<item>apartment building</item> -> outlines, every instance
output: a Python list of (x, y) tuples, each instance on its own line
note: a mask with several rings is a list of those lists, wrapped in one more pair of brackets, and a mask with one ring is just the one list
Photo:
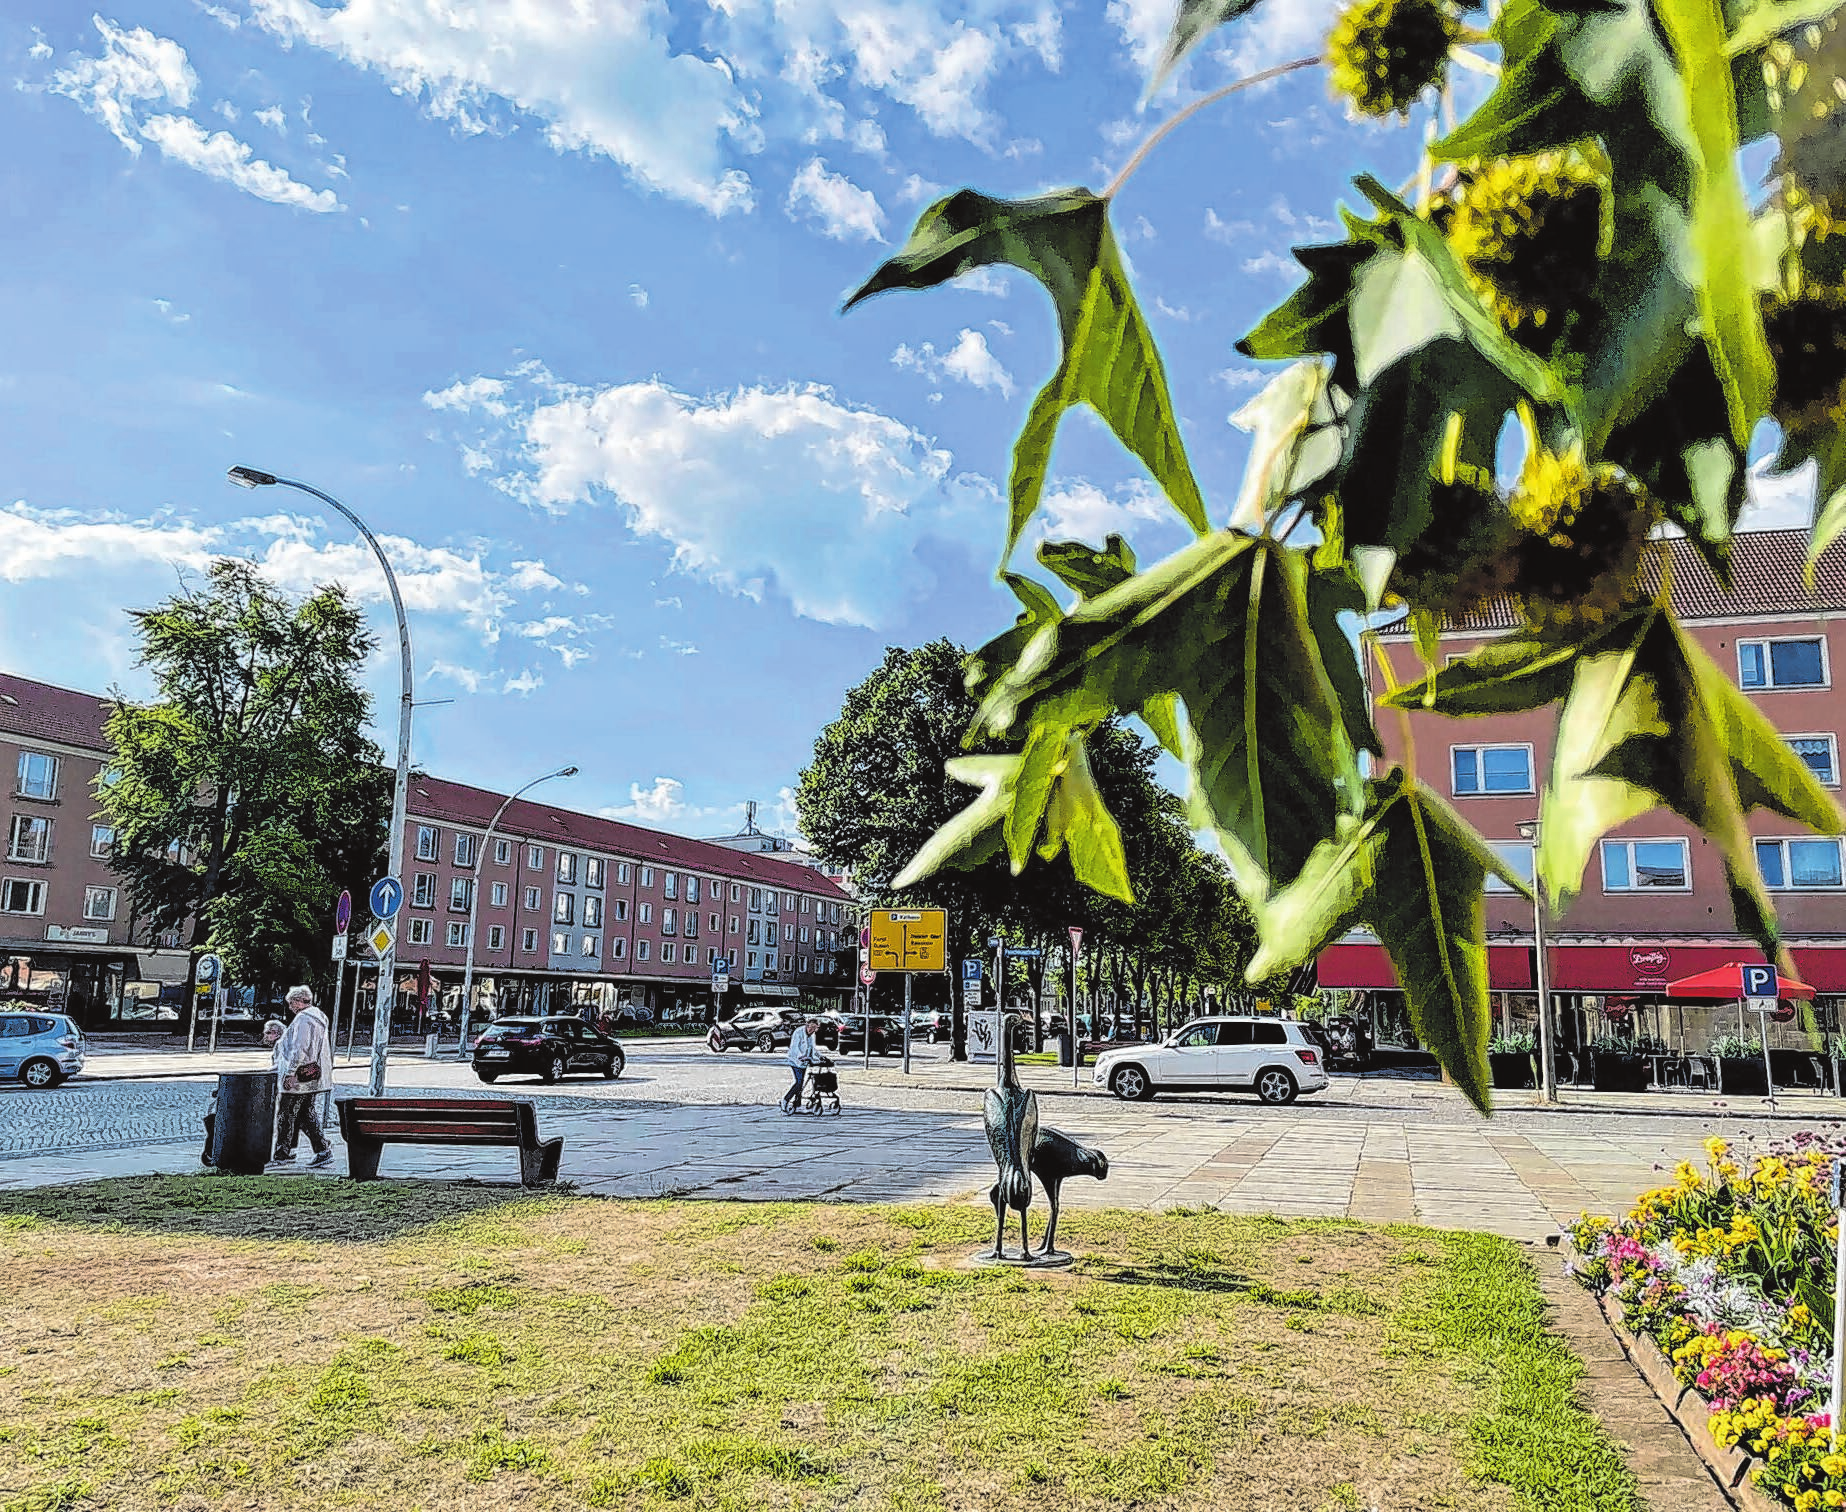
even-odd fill
[[(1663, 1006), (1668, 982), (1762, 953), (1735, 930), (1720, 857), (1707, 840), (1666, 810), (1656, 810), (1613, 831), (1592, 855), (1581, 893), (1548, 928), (1547, 979), (1559, 1002), (1565, 1034), (1595, 1035), (1600, 1021)], [(1723, 590), (1691, 543), (1677, 539), (1669, 545), (1673, 604), (1689, 634), (1742, 689), (1830, 790), (1841, 792), (1840, 743), (1846, 724), (1846, 688), (1834, 676), (1846, 663), (1846, 549), (1833, 548), (1820, 559), (1811, 591), (1805, 582), (1805, 531), (1742, 533), (1735, 540), (1733, 586)], [(1531, 877), (1534, 847), (1518, 827), (1538, 817), (1538, 792), (1549, 771), (1558, 717), (1556, 710), (1454, 719), (1432, 713), (1409, 714), (1418, 778), (1450, 799), (1517, 872)], [(1835, 1021), (1846, 987), (1846, 873), (1841, 844), (1762, 811), (1750, 816), (1757, 863), (1774, 898), (1797, 970)], [(1490, 980), (1499, 1013), (1514, 1022), (1535, 1015), (1533, 908), (1527, 900), (1494, 881), (1486, 898)], [(1397, 982), (1377, 941), (1357, 933), (1323, 951), (1319, 964), (1320, 985), (1395, 993)], [(1442, 635), (1439, 655), (1446, 662), (1517, 625), (1511, 604), (1492, 602)], [(1399, 683), (1414, 681), (1425, 669), (1407, 632), (1380, 637)], [(1403, 721), (1381, 709), (1377, 724), (1390, 761), (1404, 761)], [(1737, 1028), (1734, 1009), (1692, 1014), (1702, 1032)], [(1381, 669), (1367, 664), (1374, 701), (1385, 692)]]

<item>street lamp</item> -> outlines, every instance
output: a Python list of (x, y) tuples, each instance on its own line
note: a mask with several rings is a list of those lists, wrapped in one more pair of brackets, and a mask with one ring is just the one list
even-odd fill
[(1533, 842), (1534, 863), (1533, 879), (1535, 949), (1535, 983), (1538, 1000), (1540, 1082), (1542, 1099), (1553, 1104), (1558, 1101), (1553, 1044), (1553, 1032), (1549, 998), (1543, 886), (1537, 863), (1537, 844), (1540, 832), (1540, 821), (1535, 819), (1518, 823), (1517, 828), (1520, 838)]
[(579, 767), (571, 765), (545, 774), (530, 781), (502, 801), (488, 827), (475, 858), (469, 894), (469, 906), (466, 933), (465, 963), (457, 1054), (457, 1060), (465, 1058), (467, 1029), (471, 1015), (471, 1002), (478, 889), (483, 856), (494, 838), (496, 827), (512, 802), (541, 783), (557, 778), (569, 778), (578, 774)]
[[(382, 547), (364, 522), (340, 501), (310, 485), (244, 466), (233, 466), (226, 475), (231, 483), (248, 489), (278, 485), (292, 488), (318, 499), (338, 513), (358, 530), (381, 565), (396, 617), (400, 646), (401, 691), (397, 758), (390, 831), (388, 838), (388, 874), (401, 884), (413, 699), (412, 653), (407, 622), (395, 575)], [(392, 943), (379, 959), (371, 1059), (370, 1092), (374, 1097), (383, 1095), (390, 1028), (390, 1010), (395, 997), (395, 930)]]

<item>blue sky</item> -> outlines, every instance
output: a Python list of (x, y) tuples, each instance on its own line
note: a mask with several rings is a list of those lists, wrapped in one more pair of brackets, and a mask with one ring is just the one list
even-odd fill
[[(446, 776), (505, 789), (561, 761), (580, 764), (570, 803), (698, 834), (734, 828), (749, 797), (786, 828), (786, 791), (842, 695), (893, 644), (991, 635), (1013, 612), (993, 583), (1010, 438), (1056, 354), (1048, 301), (1023, 275), (1001, 273), (927, 296), (884, 296), (842, 319), (837, 306), (936, 193), (966, 182), (999, 195), (1104, 182), (1149, 128), (1205, 87), (1318, 47), (1328, 8), (1290, 0), (1221, 35), (1145, 113), (1137, 106), (1172, 0), (673, 0), (221, 0), (121, 0), (100, 10), (15, 0), (0, 27), (6, 264), (0, 279), (0, 666), (59, 683), (140, 691), (122, 607), (155, 601), (217, 551), (252, 556), (292, 590), (338, 577), (383, 614), (382, 586), (357, 540), (281, 490), (244, 494), (221, 481), (233, 462), (304, 479), (345, 499), (387, 540), (410, 604), (420, 698), (454, 700), (419, 711), (415, 759)], [(1166, 142), (1117, 201), (1118, 226), (1167, 358), (1196, 469), (1223, 519), (1246, 446), (1227, 418), (1254, 390), (1231, 342), (1295, 281), (1288, 246), (1322, 237), (1351, 171), (1406, 177), (1417, 133), (1347, 124), (1314, 70), (1207, 110)], [(1097, 423), (1081, 416), (1063, 429), (1046, 529), (1095, 541), (1120, 528), (1148, 560), (1181, 543), (1167, 511)], [(396, 670), (382, 653), (371, 673), (388, 711)]]

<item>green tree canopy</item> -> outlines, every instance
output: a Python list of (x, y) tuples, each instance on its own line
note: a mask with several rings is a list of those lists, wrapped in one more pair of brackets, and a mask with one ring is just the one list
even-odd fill
[(240, 983), (271, 987), (321, 974), (333, 903), (342, 887), (362, 891), (381, 862), (390, 805), (390, 779), (380, 749), (364, 734), (370, 703), (358, 675), (372, 644), (359, 612), (340, 587), (322, 587), (297, 604), (269, 584), (250, 563), (221, 559), (210, 566), (204, 584), (150, 609), (132, 611), (140, 642), (138, 661), (153, 677), (157, 695), (147, 704), (117, 696), (106, 727), (115, 755), (96, 787), (102, 815), (116, 828), (114, 862), (139, 919), (153, 930), (185, 929), (194, 948), (210, 945)]

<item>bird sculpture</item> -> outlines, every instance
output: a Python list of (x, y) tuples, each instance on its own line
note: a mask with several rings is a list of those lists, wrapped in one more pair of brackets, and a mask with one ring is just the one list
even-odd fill
[(1049, 1203), (1049, 1217), (1039, 1255), (1046, 1257), (1054, 1254), (1060, 1199), (1060, 1189), (1064, 1180), (1079, 1175), (1091, 1177), (1100, 1181), (1107, 1178), (1109, 1167), (1108, 1158), (1101, 1150), (1083, 1144), (1055, 1128), (1041, 1127), (1037, 1132), (1033, 1155), (1033, 1172), (1044, 1189)]
[(984, 1125), (999, 1177), (991, 1193), (996, 1216), (995, 1244), (989, 1258), (1006, 1259), (1004, 1244), (1005, 1218), (1008, 1208), (1020, 1213), (1022, 1258), (1031, 1257), (1026, 1215), (1032, 1198), (1032, 1161), (1037, 1142), (1039, 1116), (1036, 1095), (1019, 1083), (1014, 1062), (1012, 1015), (1002, 1015), (996, 1061), (996, 1083), (984, 1093)]

